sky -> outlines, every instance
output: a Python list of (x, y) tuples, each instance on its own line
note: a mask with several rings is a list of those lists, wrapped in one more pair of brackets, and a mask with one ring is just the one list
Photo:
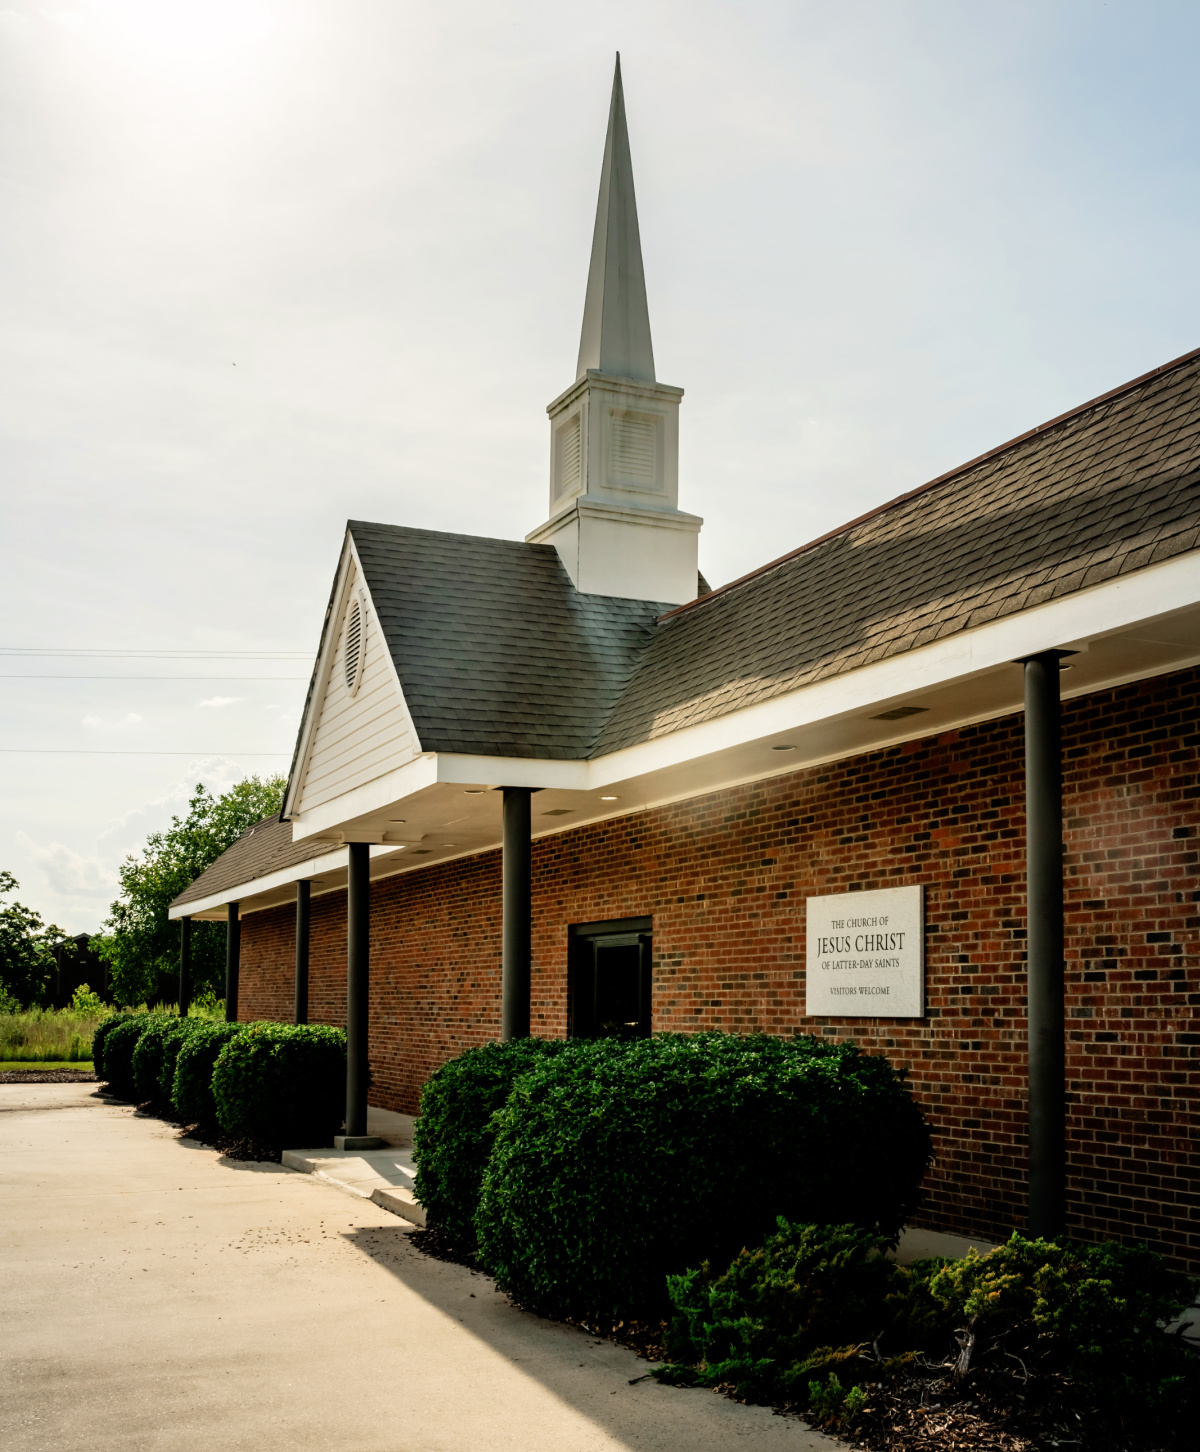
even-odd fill
[(701, 569), (717, 585), (1200, 343), (1200, 8), (1190, 3), (936, 0), (609, 0), (603, 5), (452, 0), (81, 0), (60, 6), (0, 0), (0, 865), (20, 880), (19, 898), (71, 933), (97, 929), (116, 891), (119, 862), (185, 807), (196, 781), (221, 790), (251, 772), (286, 771), (347, 517), (520, 539), (548, 514), (548, 402), (573, 381), (613, 61), (622, 58), (658, 379), (681, 387), (680, 507), (703, 516)]

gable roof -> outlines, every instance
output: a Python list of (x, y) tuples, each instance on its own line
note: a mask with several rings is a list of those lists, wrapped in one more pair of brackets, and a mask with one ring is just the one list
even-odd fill
[(1200, 354), (1190, 354), (874, 512), (746, 577), (664, 617), (595, 743), (593, 756), (650, 740), (1200, 547)]
[(576, 591), (553, 546), (352, 521), (348, 528), (423, 751), (575, 760), (587, 755), (667, 604), (580, 594)]

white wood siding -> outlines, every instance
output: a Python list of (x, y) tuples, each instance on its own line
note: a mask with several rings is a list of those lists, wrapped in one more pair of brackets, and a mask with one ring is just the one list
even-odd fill
[(297, 809), (302, 812), (324, 804), (411, 760), (418, 752), (405, 708), (373, 609), (367, 604), (366, 646), (359, 689), (353, 698), (346, 689), (344, 670), (344, 627), (347, 611), (360, 586), (356, 570), (352, 572), (337, 625), (337, 641), (326, 689), (319, 710)]

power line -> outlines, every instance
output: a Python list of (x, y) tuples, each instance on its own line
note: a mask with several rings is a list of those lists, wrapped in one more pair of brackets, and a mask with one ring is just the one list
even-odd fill
[(257, 751), (253, 752), (227, 750), (211, 751), (174, 751), (40, 748), (0, 748), (0, 754), (98, 754), (109, 755), (206, 757), (219, 756), (290, 757), (292, 753), (284, 751), (268, 752)]
[(250, 677), (246, 676), (198, 677), (166, 676), (97, 675), (77, 674), (16, 674), (0, 673), (0, 679), (77, 680), (167, 681), (215, 682), (234, 682), (281, 681), (292, 682), (305, 681), (309, 677)]
[(296, 651), (188, 650), (184, 649), (157, 650), (99, 648), (80, 648), (0, 647), (0, 656), (37, 657), (84, 657), (176, 659), (198, 659), (313, 660), (313, 653), (309, 651)]

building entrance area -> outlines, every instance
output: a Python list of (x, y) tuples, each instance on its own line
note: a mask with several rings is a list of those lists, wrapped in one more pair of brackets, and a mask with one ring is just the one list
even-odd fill
[(650, 1037), (651, 1027), (652, 956), (652, 918), (646, 917), (571, 926), (570, 930), (569, 1033), (571, 1037)]

